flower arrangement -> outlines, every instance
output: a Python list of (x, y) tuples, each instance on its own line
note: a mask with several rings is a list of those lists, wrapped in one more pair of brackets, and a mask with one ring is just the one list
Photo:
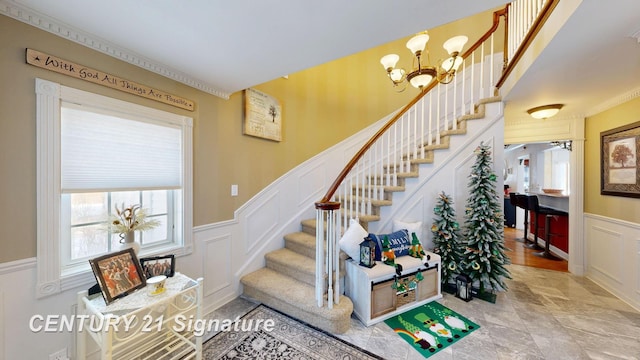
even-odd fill
[(122, 209), (119, 209), (116, 203), (115, 208), (116, 214), (112, 216), (112, 220), (110, 222), (110, 228), (113, 232), (117, 232), (121, 234), (126, 234), (127, 232), (139, 230), (140, 231), (150, 230), (160, 225), (160, 221), (153, 219), (151, 220), (147, 219), (146, 210), (144, 209), (138, 204), (125, 208), (124, 203), (122, 205)]

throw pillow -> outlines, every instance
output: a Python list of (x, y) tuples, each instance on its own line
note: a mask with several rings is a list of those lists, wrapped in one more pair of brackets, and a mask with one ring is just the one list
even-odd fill
[(412, 222), (408, 222), (400, 220), (395, 220), (394, 218), (393, 223), (392, 231), (397, 231), (403, 229), (407, 229), (410, 236), (412, 232), (415, 233), (419, 240), (423, 240), (422, 221)]
[(388, 240), (390, 248), (393, 250), (396, 257), (401, 256), (408, 255), (411, 244), (411, 239), (407, 230), (403, 228), (402, 230), (396, 231), (389, 234), (368, 234), (376, 243), (376, 252), (375, 256), (377, 261), (381, 261), (382, 257), (381, 250), (383, 247), (383, 240), (386, 236)]
[(367, 237), (368, 233), (360, 224), (356, 219), (350, 219), (349, 226), (338, 243), (342, 251), (344, 251), (348, 256), (357, 261), (359, 260), (359, 252), (360, 254), (359, 246), (362, 241)]

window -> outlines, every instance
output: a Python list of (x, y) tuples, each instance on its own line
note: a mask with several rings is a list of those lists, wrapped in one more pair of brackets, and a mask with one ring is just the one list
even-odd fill
[(87, 260), (117, 249), (121, 234), (108, 232), (108, 223), (116, 204), (120, 207), (138, 204), (147, 211), (147, 216), (158, 220), (161, 225), (151, 230), (136, 233), (136, 239), (141, 245), (140, 256), (169, 252), (178, 255), (190, 252), (191, 247), (192, 205), (191, 172), (192, 122), (190, 118), (77, 90), (46, 81), (37, 79), (38, 193), (38, 279), (37, 296), (44, 296), (94, 281)]

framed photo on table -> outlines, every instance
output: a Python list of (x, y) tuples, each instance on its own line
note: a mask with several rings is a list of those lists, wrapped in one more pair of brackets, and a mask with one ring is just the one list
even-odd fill
[(165, 255), (167, 256), (162, 256), (141, 258), (140, 261), (144, 276), (148, 279), (149, 278), (160, 275), (164, 275), (168, 277), (173, 277), (175, 273), (175, 255)]
[(143, 274), (142, 269), (133, 249), (130, 248), (125, 250), (115, 252), (89, 260), (92, 269), (102, 293), (106, 304), (108, 304), (137, 290), (146, 286), (146, 280)]
[(640, 153), (640, 121), (607, 131), (601, 132), (601, 195), (609, 195), (640, 198), (640, 171), (638, 157)]

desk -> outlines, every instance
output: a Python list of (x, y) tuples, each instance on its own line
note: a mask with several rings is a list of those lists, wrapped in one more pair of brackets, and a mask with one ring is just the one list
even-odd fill
[(100, 294), (89, 298), (86, 290), (78, 293), (78, 308), (77, 313), (81, 318), (82, 327), (76, 328), (76, 336), (77, 356), (78, 360), (87, 358), (87, 340), (93, 340), (100, 350), (100, 360), (123, 359), (195, 359), (200, 360), (202, 356), (202, 337), (185, 330), (184, 324), (191, 317), (202, 319), (202, 277), (196, 281), (177, 272), (173, 277), (167, 278), (165, 293), (150, 297), (148, 288), (141, 289), (108, 305)]

